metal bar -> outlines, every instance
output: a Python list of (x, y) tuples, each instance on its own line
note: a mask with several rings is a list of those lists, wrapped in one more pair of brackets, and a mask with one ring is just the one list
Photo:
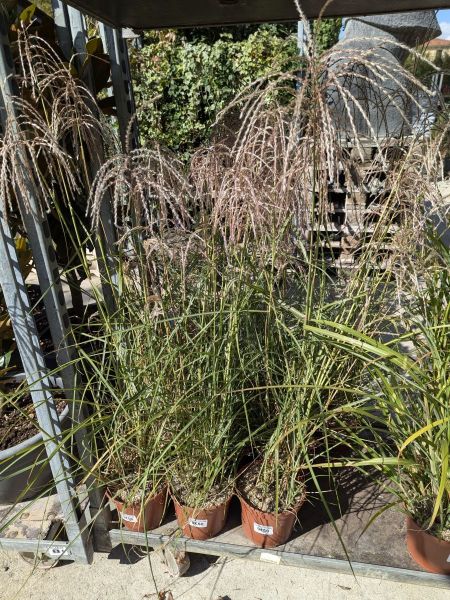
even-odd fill
[(437, 575), (421, 571), (417, 571), (393, 567), (355, 562), (350, 563), (344, 560), (302, 554), (270, 549), (263, 549), (252, 546), (225, 543), (212, 540), (202, 541), (188, 538), (148, 533), (137, 533), (125, 530), (115, 529), (110, 531), (110, 535), (113, 546), (119, 544), (128, 544), (154, 548), (159, 548), (170, 544), (178, 549), (188, 552), (230, 557), (262, 562), (267, 562), (316, 570), (321, 570), (400, 582), (444, 588), (450, 588), (450, 577), (443, 575)]
[[(111, 74), (113, 89), (117, 110), (117, 116), (121, 140), (124, 151), (129, 146), (133, 149), (138, 148), (139, 144), (138, 126), (135, 117), (136, 110), (130, 68), (128, 50), (126, 41), (123, 37), (121, 29), (115, 29), (99, 22), (101, 37), (105, 46), (105, 50), (109, 55), (111, 66)], [(130, 128), (130, 122), (132, 118), (133, 120)]]
[(299, 54), (302, 58), (306, 54), (305, 47), (306, 38), (305, 35), (304, 25), (303, 21), (299, 21), (297, 25), (297, 45), (299, 53)]
[(37, 540), (21, 538), (0, 538), (0, 550), (8, 551), (42, 553), (51, 558), (56, 558), (60, 560), (68, 560), (73, 561), (77, 558), (68, 542), (62, 542), (47, 540)]
[[(79, 72), (83, 72), (86, 83), (93, 94), (94, 90), (94, 81), (91, 64), (86, 63), (86, 43), (87, 37), (84, 16), (78, 11), (69, 7), (59, 0), (52, 0), (55, 13), (56, 32), (60, 46), (70, 50), (70, 55), (66, 58), (71, 59), (72, 46), (78, 54), (78, 64)], [(99, 265), (102, 272), (102, 288), (105, 301), (110, 311), (114, 310), (114, 297), (109, 281), (109, 274), (114, 274), (116, 269), (113, 251), (116, 238), (110, 207), (105, 202), (101, 210), (101, 221), (103, 233), (101, 237), (101, 243), (96, 243), (96, 248)], [(90, 512), (93, 523), (94, 533), (94, 541), (96, 549), (107, 551), (110, 547), (108, 532), (110, 523), (109, 509), (104, 506), (104, 495), (96, 486), (95, 478), (90, 476), (86, 482), (89, 492)], [(87, 473), (91, 468), (93, 464), (91, 453), (90, 437), (84, 428), (81, 428), (76, 435), (77, 442)], [(101, 156), (91, 172), (93, 178), (101, 163), (103, 149), (99, 148)], [(60, 21), (56, 23), (57, 17)]]
[[(45, 540), (40, 537), (30, 538), (26, 536), (8, 537), (8, 524), (6, 527), (6, 537), (0, 537), (0, 550), (26, 552), (31, 552), (37, 555), (44, 555), (50, 558), (58, 560), (75, 560), (89, 564), (90, 561), (80, 560), (77, 554), (75, 545), (69, 541), (54, 539), (58, 536), (62, 523), (58, 518), (48, 529)], [(19, 513), (15, 516), (19, 516), (19, 522), (21, 513), (28, 511), (28, 505), (33, 512), (34, 501), (19, 503)], [(78, 521), (80, 528), (85, 536), (88, 529), (86, 521), (85, 512)], [(43, 512), (41, 517), (49, 516), (51, 512), (55, 510), (59, 513), (60, 508), (54, 505), (45, 516)], [(86, 507), (83, 497), (80, 503), (80, 507), (83, 511)], [(51, 497), (39, 499), (37, 505), (41, 500), (50, 501)], [(9, 520), (10, 524), (14, 521), (15, 517), (13, 515)], [(26, 527), (26, 520), (20, 522)], [(92, 552), (89, 557), (92, 558)]]
[[(116, 246), (116, 234), (111, 210), (112, 202), (109, 194), (104, 200), (100, 209), (100, 223), (101, 227), (100, 238), (101, 243), (96, 244), (97, 257), (102, 277), (102, 289), (106, 306), (110, 313), (114, 312), (115, 308), (114, 294), (110, 282), (114, 287), (117, 283)], [(83, 61), (80, 66), (80, 58), (87, 58), (86, 46), (87, 36), (84, 17), (79, 11), (69, 6), (68, 13), (70, 32), (74, 49), (78, 56), (79, 71), (93, 96), (95, 96), (94, 78), (90, 61)], [(91, 178), (94, 179), (98, 170), (104, 162), (104, 151), (101, 141), (99, 139), (98, 156), (92, 156)]]
[[(139, 136), (134, 95), (130, 67), (127, 43), (121, 29), (115, 29), (99, 22), (100, 34), (107, 53), (110, 59), (113, 94), (115, 98), (120, 137), (123, 152), (139, 148)], [(134, 251), (140, 246), (142, 240), (139, 232), (140, 218), (132, 207), (129, 224), (133, 232)]]
[(52, 7), (55, 26), (56, 36), (61, 50), (67, 61), (71, 60), (73, 52), (72, 39), (70, 32), (70, 24), (67, 5), (60, 0), (52, 0)]
[[(101, 22), (98, 22), (100, 38), (101, 38), (103, 47), (103, 52), (107, 54), (108, 50), (107, 51), (108, 45), (106, 35), (105, 27), (103, 27)], [(108, 80), (108, 86), (105, 92), (108, 97), (112, 97), (114, 94), (112, 87), (112, 76), (111, 79), (111, 83), (110, 85)]]
[[(0, 281), (34, 404), (38, 421), (42, 430), (50, 465), (61, 501), (68, 537), (79, 560), (86, 562), (90, 560), (91, 548), (86, 534), (80, 530), (77, 513), (77, 497), (69, 463), (61, 447), (62, 436), (58, 415), (50, 391), (51, 385), (48, 379), (34, 321), (30, 312), (30, 304), (18, 261), (14, 241), (5, 215), (1, 209), (1, 246), (0, 251), (2, 270)], [(27, 195), (25, 199), (16, 190), (18, 202), (31, 245), (41, 287), (46, 293), (44, 299), (55, 346), (63, 365), (71, 359), (69, 346), (71, 342), (68, 317), (48, 225), (46, 218), (42, 215), (34, 194), (33, 184), (29, 176), (29, 166), (24, 152), (18, 149), (17, 156)], [(0, 88), (5, 108), (1, 115), (4, 129), (8, 118), (15, 134), (17, 129), (12, 98), (14, 93), (13, 64), (9, 46), (8, 27), (5, 15), (0, 14)], [(66, 384), (74, 386), (73, 373), (65, 368), (62, 374)]]
[(88, 54), (86, 50), (86, 44), (88, 39), (84, 15), (79, 11), (71, 7), (67, 8), (73, 47), (75, 53), (74, 57), (78, 72), (81, 78), (86, 84), (92, 93), (95, 89), (94, 78), (91, 65), (88, 61)]
[(67, 457), (62, 450), (62, 437), (58, 414), (51, 393), (51, 384), (46, 374), (45, 366), (25, 285), (17, 257), (14, 240), (2, 209), (0, 212), (0, 279), (0, 284), (11, 320), (36, 413), (37, 420), (43, 433), (43, 437), (51, 468), (60, 500), (68, 537), (73, 548), (74, 559), (88, 563), (91, 559), (91, 549), (86, 531), (82, 530), (78, 521), (76, 495), (74, 481), (70, 474), (70, 466)]

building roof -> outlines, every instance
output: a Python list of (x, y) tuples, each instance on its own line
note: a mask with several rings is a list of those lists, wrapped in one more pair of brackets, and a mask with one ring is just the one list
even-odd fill
[(450, 48), (450, 40), (445, 39), (441, 38), (434, 38), (434, 39), (430, 41), (427, 45), (427, 49), (431, 50), (435, 49), (446, 48)]
[[(104, 22), (116, 27), (129, 27), (139, 29), (225, 25), (244, 23), (254, 23), (299, 20), (294, 0), (68, 0), (68, 4)], [(450, 0), (331, 0), (299, 0), (306, 17), (317, 18), (325, 7), (323, 16), (347, 16), (380, 14), (425, 9), (450, 8)]]

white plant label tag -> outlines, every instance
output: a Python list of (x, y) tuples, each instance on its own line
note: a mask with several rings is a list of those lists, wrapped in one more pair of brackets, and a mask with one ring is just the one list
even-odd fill
[(206, 528), (208, 524), (208, 520), (200, 519), (189, 518), (188, 520), (188, 524), (193, 527), (200, 528)]
[(261, 552), (260, 556), (260, 560), (262, 561), (275, 563), (279, 565), (281, 561), (281, 557), (275, 554), (270, 553), (266, 552)]
[(204, 519), (199, 519), (189, 518), (188, 520), (188, 524), (193, 527), (200, 528), (206, 528), (208, 524), (208, 520)]
[(136, 523), (138, 520), (136, 516), (123, 513), (121, 513), (121, 516), (123, 520), (124, 521), (132, 523)]
[(264, 535), (273, 535), (273, 527), (269, 526), (262, 525), (255, 523), (254, 524), (254, 531), (257, 533)]
[(449, 556), (447, 558), (446, 562), (449, 563), (450, 563), (450, 553)]
[(70, 556), (71, 554), (65, 546), (62, 547), (60, 546), (56, 547), (50, 547), (46, 552), (47, 556), (58, 558), (56, 557)]

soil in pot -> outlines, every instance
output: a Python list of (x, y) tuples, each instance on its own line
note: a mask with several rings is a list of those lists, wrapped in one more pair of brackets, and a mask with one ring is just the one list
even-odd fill
[(406, 519), (407, 534), (406, 539), (408, 551), (415, 562), (424, 569), (432, 573), (450, 575), (450, 542), (436, 537), (422, 528), (409, 516)]
[(201, 507), (195, 508), (188, 506), (185, 499), (189, 496), (181, 484), (172, 495), (173, 497), (177, 520), (184, 536), (194, 539), (201, 540), (205, 540), (215, 536), (224, 528), (226, 523), (230, 501), (232, 496), (228, 490), (224, 490), (222, 486), (214, 486), (211, 491), (207, 501), (203, 502)]
[[(52, 493), (52, 475), (41, 433), (37, 426), (34, 406), (22, 373), (1, 382), (2, 390), (9, 392), (20, 386), (14, 393), (14, 405), (8, 401), (4, 402), (0, 416), (0, 503), (11, 504), (33, 498), (42, 493)], [(70, 426), (69, 409), (60, 389), (62, 382), (56, 378), (53, 396), (56, 400), (57, 408), (61, 421), (61, 425), (64, 430)]]
[(259, 547), (266, 548), (276, 547), (285, 543), (291, 535), (299, 510), (306, 498), (306, 489), (303, 481), (299, 478), (299, 491), (293, 503), (293, 507), (279, 506), (276, 514), (276, 487), (275, 482), (267, 487), (263, 486), (259, 481), (260, 463), (254, 463), (241, 474), (238, 481), (238, 493), (241, 503), (243, 531), (246, 537)]
[[(15, 406), (9, 403), (0, 408), (0, 451), (10, 448), (32, 437), (41, 432), (36, 424), (36, 416), (35, 409), (31, 395), (25, 386), (23, 395), (15, 399)], [(62, 414), (67, 404), (66, 400), (61, 392), (57, 390), (53, 393), (58, 414)], [(21, 384), (14, 381), (9, 381), (2, 383), (2, 388), (5, 393), (10, 393)]]
[(143, 532), (150, 531), (158, 527), (162, 522), (167, 504), (168, 491), (166, 485), (155, 495), (149, 494), (145, 500), (143, 506), (140, 499), (135, 498), (131, 499), (124, 497), (124, 494), (111, 493), (111, 490), (108, 493), (118, 512), (120, 521), (126, 529), (137, 532)]

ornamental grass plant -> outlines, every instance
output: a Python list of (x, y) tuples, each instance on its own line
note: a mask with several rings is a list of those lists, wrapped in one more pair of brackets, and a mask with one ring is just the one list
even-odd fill
[[(55, 209), (70, 237), (75, 254), (93, 283), (90, 295), (97, 301), (97, 315), (78, 329), (75, 364), (81, 373), (81, 402), (90, 409), (87, 423), (95, 438), (93, 475), (124, 501), (141, 503), (168, 483), (174, 496), (188, 506), (199, 508), (220, 503), (230, 495), (235, 485), (256, 506), (271, 513), (292, 510), (304, 496), (307, 483), (326, 502), (318, 474), (339, 467), (346, 444), (363, 452), (354, 462), (376, 464), (406, 491), (410, 476), (427, 499), (418, 509), (411, 493), (411, 514), (430, 527), (447, 528), (448, 502), (445, 475), (448, 464), (446, 363), (441, 354), (447, 339), (440, 324), (448, 284), (436, 262), (424, 263), (426, 232), (423, 199), (442, 215), (445, 207), (436, 185), (449, 120), (401, 139), (378, 139), (359, 100), (343, 85), (348, 76), (382, 91), (384, 79), (404, 81), (432, 97), (410, 73), (376, 66), (376, 52), (343, 47), (319, 55), (306, 21), (307, 49), (295, 72), (274, 73), (255, 82), (230, 104), (229, 111), (240, 112), (238, 134), (199, 150), (187, 166), (156, 143), (144, 149), (119, 151), (111, 129), (98, 115), (88, 92), (40, 41), (24, 37), (20, 59), (34, 69), (24, 68), (22, 84), (40, 108), (24, 99), (16, 100), (24, 115), (18, 129), (44, 210)], [(365, 212), (355, 233), (346, 222), (337, 226), (330, 192), (343, 185), (353, 201), (362, 190), (371, 192), (370, 219)], [(6, 210), (14, 207), (13, 189), (24, 187), (13, 158), (18, 132), (7, 129), (0, 148), (0, 185)], [(352, 266), (338, 272), (329, 257), (335, 241), (343, 234), (351, 239)], [(90, 265), (79, 248), (91, 243), (97, 247), (103, 291), (92, 277)], [(111, 213), (119, 240), (109, 248), (104, 243), (104, 216)], [(77, 201), (88, 195), (92, 231), (74, 210)], [(412, 273), (420, 273), (423, 283), (416, 307), (410, 302)], [(418, 355), (412, 358), (393, 349), (410, 337), (414, 340)], [(91, 168), (100, 140), (107, 149), (106, 161)], [(355, 112), (370, 132), (364, 143), (355, 124)], [(253, 466), (242, 473), (242, 458), (252, 458)], [(408, 100), (419, 110), (419, 101), (411, 91)], [(104, 288), (111, 292), (114, 303), (105, 302)], [(381, 342), (384, 333), (395, 336), (393, 342)], [(402, 450), (399, 457), (389, 451), (393, 444)], [(369, 77), (352, 67), (361, 63)], [(332, 100), (341, 96), (340, 113)], [(372, 379), (380, 394), (367, 387)], [(410, 410), (417, 400), (422, 410)]]
[(358, 450), (361, 462), (376, 467), (385, 479), (387, 488), (393, 493), (399, 506), (423, 529), (440, 539), (450, 542), (449, 473), (450, 422), (449, 345), (450, 336), (449, 309), (449, 288), (450, 256), (449, 249), (435, 233), (431, 232), (422, 251), (422, 261), (412, 264), (408, 279), (410, 287), (402, 302), (402, 313), (395, 319), (399, 332), (386, 342), (337, 323), (320, 321), (310, 327), (326, 342), (358, 358), (363, 364), (371, 385), (359, 388), (367, 393), (355, 412), (360, 417), (356, 435), (348, 432), (348, 443)]
[[(431, 133), (426, 127), (404, 139), (378, 139), (361, 104), (342, 83), (350, 76), (381, 91), (384, 79), (400, 81), (401, 66), (377, 68), (375, 52), (345, 46), (319, 55), (312, 35), (299, 72), (273, 74), (254, 83), (231, 104), (229, 110), (241, 110), (240, 127), (233, 143), (220, 143), (198, 150), (187, 167), (167, 179), (164, 168), (149, 169), (146, 178), (140, 179), (144, 158), (135, 152), (112, 160), (121, 165), (119, 177), (108, 175), (108, 164), (96, 181), (90, 207), (93, 215), (112, 184), (116, 215), (131, 209), (139, 216), (149, 268), (158, 284), (150, 293), (158, 297), (157, 308), (172, 325), (163, 337), (172, 347), (162, 358), (171, 364), (177, 443), (168, 475), (173, 488), (180, 488), (186, 502), (199, 506), (216, 487), (229, 490), (244, 449), (255, 459), (257, 474), (250, 482), (255, 502), (275, 512), (291, 508), (304, 492), (305, 479), (309, 478), (323, 499), (316, 471), (333, 465), (349, 426), (356, 423), (364, 369), (352, 352), (322, 341), (310, 324), (323, 318), (377, 339), (389, 325), (389, 313), (397, 310), (405, 273), (405, 259), (424, 233), (422, 198), (430, 198), (436, 211), (443, 207), (435, 185), (447, 124)], [(370, 188), (372, 196), (372, 218), (362, 217), (359, 230), (352, 238), (355, 261), (351, 269), (335, 277), (326, 258), (337, 233), (331, 224), (330, 190), (343, 183), (350, 197)], [(427, 93), (411, 73), (401, 71), (411, 87)], [(363, 145), (354, 115), (370, 129)], [(342, 115), (331, 100), (338, 94), (342, 100)], [(360, 64), (373, 75), (370, 81), (353, 64)], [(419, 110), (419, 99), (410, 91), (409, 100)], [(166, 156), (165, 151), (156, 149), (157, 156)], [(175, 161), (163, 160), (177, 169)], [(159, 214), (167, 215), (159, 225)], [(367, 144), (374, 149), (368, 156)]]

